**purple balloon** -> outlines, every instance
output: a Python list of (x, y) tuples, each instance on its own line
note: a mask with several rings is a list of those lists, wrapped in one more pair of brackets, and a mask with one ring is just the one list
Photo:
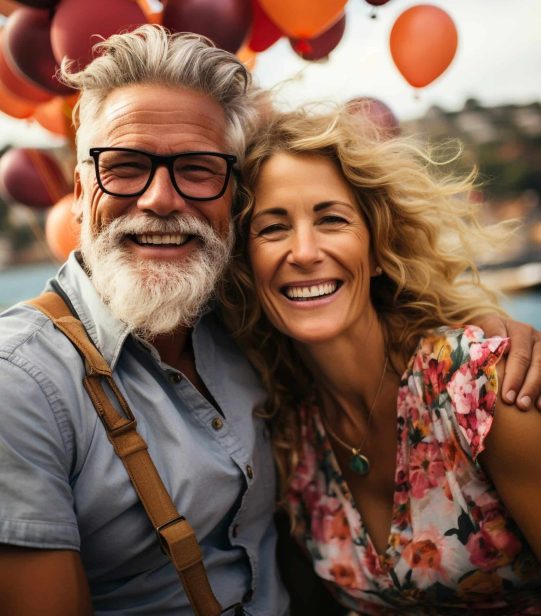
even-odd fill
[(369, 119), (376, 127), (382, 139), (394, 137), (400, 135), (400, 127), (399, 122), (395, 115), (392, 111), (385, 103), (378, 99), (370, 97), (358, 97), (350, 100), (347, 104), (348, 110), (352, 113), (361, 115)]
[(306, 60), (313, 61), (319, 60), (327, 57), (331, 51), (335, 49), (344, 34), (346, 21), (345, 14), (339, 20), (328, 29), (318, 36), (312, 39), (290, 39), (290, 43), (296, 53)]

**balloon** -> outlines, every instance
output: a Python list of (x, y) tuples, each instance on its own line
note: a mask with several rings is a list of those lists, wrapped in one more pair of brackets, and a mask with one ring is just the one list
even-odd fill
[(413, 86), (418, 88), (426, 86), (439, 76), (448, 67), (456, 52), (458, 36), (456, 28), (450, 16), (443, 9), (430, 5), (418, 5), (407, 10), (400, 15), (393, 26), (390, 37), (390, 48), (392, 57), (398, 69), (405, 79)]
[(49, 11), (35, 8), (20, 8), (11, 15), (7, 21), (3, 33), (4, 53), (9, 64), (21, 73), (32, 83), (54, 94), (71, 94), (74, 90), (60, 83), (55, 76), (57, 65), (51, 48), (50, 37), (50, 16)]
[(36, 108), (36, 103), (25, 99), (20, 98), (15, 95), (0, 81), (0, 111), (15, 118), (20, 119), (26, 118), (32, 115)]
[(41, 209), (49, 207), (68, 191), (69, 187), (61, 167), (53, 157), (43, 150), (28, 148), (12, 148), (0, 158), (0, 182), (5, 192), (12, 200), (28, 206)]
[(381, 6), (387, 3), (390, 0), (366, 0), (367, 3), (373, 6)]
[(42, 88), (32, 83), (14, 67), (10, 63), (5, 55), (4, 48), (4, 31), (0, 39), (0, 80), (7, 89), (14, 95), (20, 98), (36, 103), (42, 103), (51, 99), (53, 95)]
[(65, 261), (69, 255), (71, 251), (79, 247), (80, 239), (80, 225), (72, 211), (72, 207), (74, 199), (73, 193), (69, 193), (60, 199), (48, 212), (45, 225), (45, 237), (49, 248), (56, 259), (60, 262)]
[(253, 16), (252, 23), (252, 29), (248, 43), (248, 47), (255, 52), (260, 52), (266, 50), (282, 36), (282, 32), (272, 21), (261, 7), (257, 0), (252, 0), (252, 12)]
[(378, 136), (384, 139), (394, 137), (400, 135), (400, 126), (398, 120), (390, 108), (381, 100), (370, 97), (357, 97), (349, 101), (346, 106), (350, 113), (358, 114), (369, 119), (378, 131)]
[(295, 52), (304, 59), (312, 61), (319, 60), (327, 57), (332, 50), (336, 47), (342, 38), (345, 28), (346, 19), (344, 15), (332, 26), (322, 34), (310, 40), (298, 39), (290, 39), (290, 42)]
[(348, 0), (259, 0), (260, 5), (274, 23), (290, 38), (309, 39), (314, 38), (330, 28), (340, 17)]
[(236, 54), (237, 58), (244, 64), (249, 71), (253, 71), (255, 67), (256, 63), (257, 53), (250, 48), (245, 44)]
[(136, 2), (128, 0), (62, 0), (58, 6), (52, 20), (51, 29), (51, 44), (56, 61), (60, 63), (65, 56), (75, 61), (79, 69), (83, 69), (93, 58), (92, 46), (101, 40), (121, 31), (134, 29), (138, 26), (146, 22), (145, 15)]
[(11, 0), (0, 0), (0, 14), (5, 16), (9, 15), (18, 8), (20, 7), (20, 4)]
[(34, 112), (33, 117), (42, 127), (53, 133), (67, 138), (73, 141), (75, 137), (75, 132), (72, 123), (72, 114), (73, 108), (78, 97), (78, 94), (67, 97), (55, 97), (50, 101), (39, 106)]
[(212, 40), (219, 48), (235, 53), (241, 48), (243, 42), (247, 36), (251, 23), (251, 0), (169, 0), (163, 12), (163, 25), (175, 32), (194, 32), (205, 36)]
[(59, 3), (59, 0), (17, 0), (18, 4), (22, 4), (30, 7), (42, 9), (50, 9)]

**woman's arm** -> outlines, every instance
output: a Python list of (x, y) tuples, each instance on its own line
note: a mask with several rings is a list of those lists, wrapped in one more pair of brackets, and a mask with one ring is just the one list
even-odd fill
[[(537, 413), (524, 413), (517, 407), (504, 404), (498, 395), (492, 427), (485, 441), (485, 449), (479, 456), (480, 462), (493, 481), (499, 495), (513, 518), (520, 528), (537, 558), (541, 563), (541, 475), (541, 415)], [(500, 381), (504, 371), (504, 360), (497, 367)]]

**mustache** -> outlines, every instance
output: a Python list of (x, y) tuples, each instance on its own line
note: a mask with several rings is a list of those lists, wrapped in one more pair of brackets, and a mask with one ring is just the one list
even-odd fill
[(161, 218), (146, 216), (131, 217), (123, 216), (116, 218), (109, 222), (99, 235), (106, 234), (110, 241), (117, 242), (123, 239), (127, 235), (155, 233), (172, 234), (178, 233), (192, 235), (204, 238), (208, 236), (209, 232), (214, 233), (211, 225), (195, 217), (187, 215), (173, 215), (167, 218)]

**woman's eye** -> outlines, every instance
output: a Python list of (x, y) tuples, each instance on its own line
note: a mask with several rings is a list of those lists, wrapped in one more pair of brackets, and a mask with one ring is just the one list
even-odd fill
[(273, 235), (277, 234), (286, 230), (286, 226), (282, 224), (272, 224), (264, 227), (257, 232), (257, 236), (264, 236)]
[(344, 218), (342, 216), (336, 215), (329, 215), (322, 217), (320, 220), (320, 224), (346, 224), (348, 221)]

